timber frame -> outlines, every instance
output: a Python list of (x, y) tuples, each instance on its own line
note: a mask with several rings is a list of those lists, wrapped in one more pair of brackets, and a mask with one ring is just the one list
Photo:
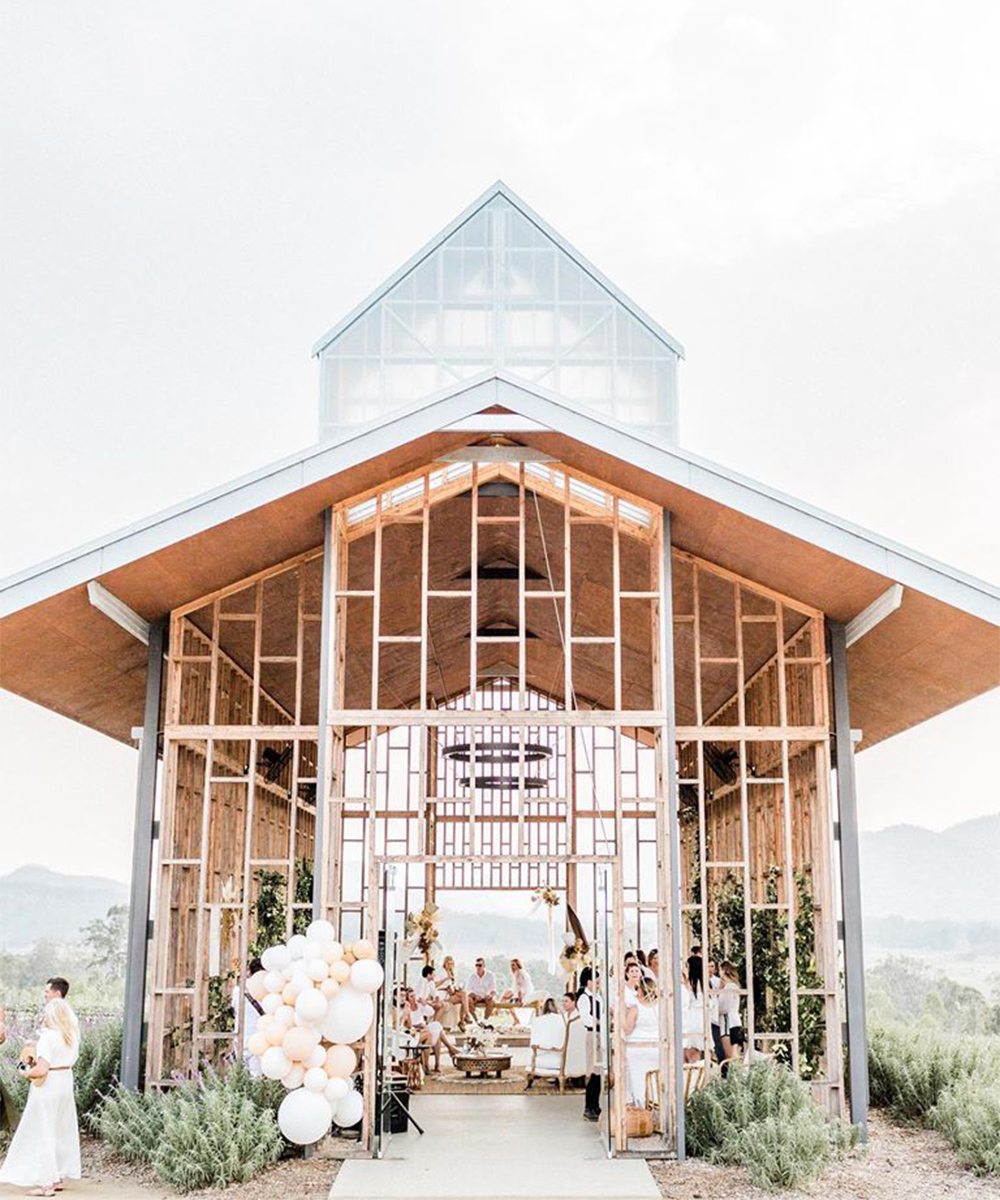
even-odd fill
[[(822, 613), (670, 545), (670, 513), (601, 480), (507, 447), (501, 461), (436, 461), (335, 506), (327, 512), (325, 544), (175, 610), (170, 619), (147, 1083), (162, 1088), (230, 1049), (236, 1031), (225, 998), (244, 975), (257, 934), (262, 893), (284, 896), (284, 934), (323, 914), (349, 939), (377, 935), (381, 920), (379, 870), (390, 861), (403, 867), (402, 906), (412, 912), (447, 889), (557, 890), (591, 928), (596, 918), (596, 866), (612, 864), (612, 964), (631, 946), (661, 948), (661, 1137), (629, 1145), (622, 1103), (611, 1106), (616, 1151), (683, 1153), (680, 981), (685, 959), (696, 942), (740, 962), (747, 1041), (757, 1053), (777, 1054), (803, 1073), (832, 1113), (844, 1109), (830, 782), (830, 713)], [(767, 930), (769, 978), (754, 974), (757, 927)], [(374, 1032), (364, 1051), (365, 1095), (374, 1096)], [(620, 1031), (612, 1058), (624, 1062)]]

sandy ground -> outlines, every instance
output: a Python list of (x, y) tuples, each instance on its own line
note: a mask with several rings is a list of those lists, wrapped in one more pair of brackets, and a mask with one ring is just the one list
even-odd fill
[[(1000, 1180), (978, 1178), (959, 1166), (948, 1143), (936, 1133), (920, 1129), (897, 1127), (875, 1112), (871, 1119), (871, 1136), (868, 1153), (839, 1162), (805, 1191), (780, 1193), (790, 1200), (979, 1200), (1000, 1200)], [(339, 1168), (338, 1160), (318, 1158), (287, 1160), (248, 1184), (188, 1194), (195, 1200), (325, 1200)], [(148, 1169), (116, 1159), (97, 1140), (83, 1140), (84, 1180), (68, 1184), (64, 1193), (68, 1200), (75, 1196), (103, 1200), (176, 1200), (176, 1195), (159, 1186)], [(653, 1162), (652, 1169), (664, 1200), (762, 1200), (773, 1195), (749, 1185), (744, 1174), (736, 1168), (719, 1168), (697, 1160), (682, 1164)], [(23, 1190), (0, 1185), (0, 1197), (24, 1196)]]

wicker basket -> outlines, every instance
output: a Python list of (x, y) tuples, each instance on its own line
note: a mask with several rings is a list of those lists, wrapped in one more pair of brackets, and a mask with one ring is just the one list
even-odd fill
[(641, 1107), (629, 1105), (626, 1109), (626, 1133), (628, 1138), (640, 1138), (652, 1136), (654, 1130), (654, 1113), (648, 1109)]

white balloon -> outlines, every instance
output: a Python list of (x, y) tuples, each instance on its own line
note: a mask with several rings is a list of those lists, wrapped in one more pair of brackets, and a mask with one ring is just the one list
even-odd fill
[(291, 960), (282, 968), (281, 974), (285, 982), (290, 981), (297, 970), (301, 967), (301, 963)]
[(306, 960), (306, 974), (311, 981), (318, 983), (328, 977), (328, 965), (323, 958), (317, 957)]
[(264, 1012), (268, 1014), (275, 1014), (282, 1005), (282, 999), (281, 995), (275, 992), (270, 992), (266, 994), (261, 1002), (261, 1006)]
[(338, 1103), (334, 1113), (334, 1120), (339, 1127), (348, 1127), (354, 1125), (361, 1120), (363, 1113), (363, 1099), (357, 1091), (350, 1091)]
[(351, 1086), (348, 1080), (337, 1077), (328, 1079), (324, 1089), (324, 1094), (327, 1100), (333, 1108), (352, 1090)]
[(566, 947), (571, 947), (575, 946), (576, 936), (572, 931), (566, 931), (563, 936), (564, 943)]
[[(299, 969), (293, 976), (288, 984), (289, 989), (296, 998), (303, 992), (311, 988), (313, 982), (307, 974)], [(301, 962), (295, 965), (301, 967)]]
[(382, 968), (377, 961), (370, 959), (359, 959), (351, 966), (350, 987), (361, 993), (373, 994), (381, 987), (384, 976)]
[(295, 934), (289, 940), (287, 945), (292, 959), (301, 959), (305, 953), (306, 937), (300, 934)]
[(274, 1080), (282, 1079), (290, 1070), (291, 1064), (280, 1046), (272, 1046), (261, 1056), (260, 1063), (262, 1073), (268, 1078)]
[(296, 1001), (295, 1007), (297, 1022), (318, 1023), (325, 1017), (329, 1003), (324, 995), (316, 988), (308, 988), (299, 995)]
[(305, 1062), (306, 1068), (323, 1067), (326, 1060), (326, 1048), (320, 1043)]
[(370, 994), (360, 992), (349, 986), (344, 986), (328, 1001), (327, 1011), (321, 1026), (323, 1037), (330, 1042), (339, 1043), (351, 1043), (363, 1037), (368, 1030), (374, 1017), (374, 1004)]
[(324, 1070), (320, 1066), (306, 1071), (303, 1080), (303, 1086), (309, 1091), (317, 1093), (323, 1093), (325, 1089), (328, 1079)]
[(321, 919), (313, 921), (308, 927), (306, 931), (306, 937), (320, 943), (328, 943), (334, 941), (336, 937), (336, 932), (334, 927), (331, 922)]
[(278, 1110), (278, 1125), (284, 1136), (293, 1144), (310, 1145), (321, 1139), (329, 1129), (331, 1121), (330, 1108), (323, 1095), (308, 1091), (303, 1088), (289, 1093), (282, 1102)]
[(265, 976), (264, 981), (264, 985), (266, 992), (280, 994), (284, 986), (285, 982), (280, 972), (276, 971), (269, 971)]
[(274, 1014), (276, 1020), (286, 1028), (290, 1028), (295, 1022), (295, 1008), (286, 1004), (282, 1004)]
[(266, 971), (281, 971), (290, 960), (290, 954), (287, 947), (283, 944), (277, 944), (266, 949), (261, 956), (261, 963)]

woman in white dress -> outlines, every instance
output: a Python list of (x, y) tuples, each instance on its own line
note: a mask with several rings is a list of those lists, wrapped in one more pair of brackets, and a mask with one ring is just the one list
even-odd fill
[(518, 958), (513, 958), (510, 964), (512, 980), (512, 989), (506, 993), (504, 998), (520, 1006), (524, 1005), (530, 1000), (534, 999), (534, 992), (530, 976)]
[(78, 1056), (80, 1037), (77, 1018), (64, 999), (48, 1001), (44, 1010), (44, 1027), (35, 1047), (36, 1063), (27, 1073), (32, 1082), (23, 1114), (0, 1172), (0, 1182), (28, 1187), (29, 1195), (54, 1196), (65, 1179), (79, 1179), (81, 1175), (80, 1149), (72, 1070)]
[(647, 1073), (659, 1069), (659, 1018), (656, 986), (644, 977), (642, 966), (636, 961), (629, 964), (625, 976), (624, 1002), (625, 1010), (623, 1027), (625, 1046), (627, 1104), (644, 1108), (646, 1101), (645, 1081)]

